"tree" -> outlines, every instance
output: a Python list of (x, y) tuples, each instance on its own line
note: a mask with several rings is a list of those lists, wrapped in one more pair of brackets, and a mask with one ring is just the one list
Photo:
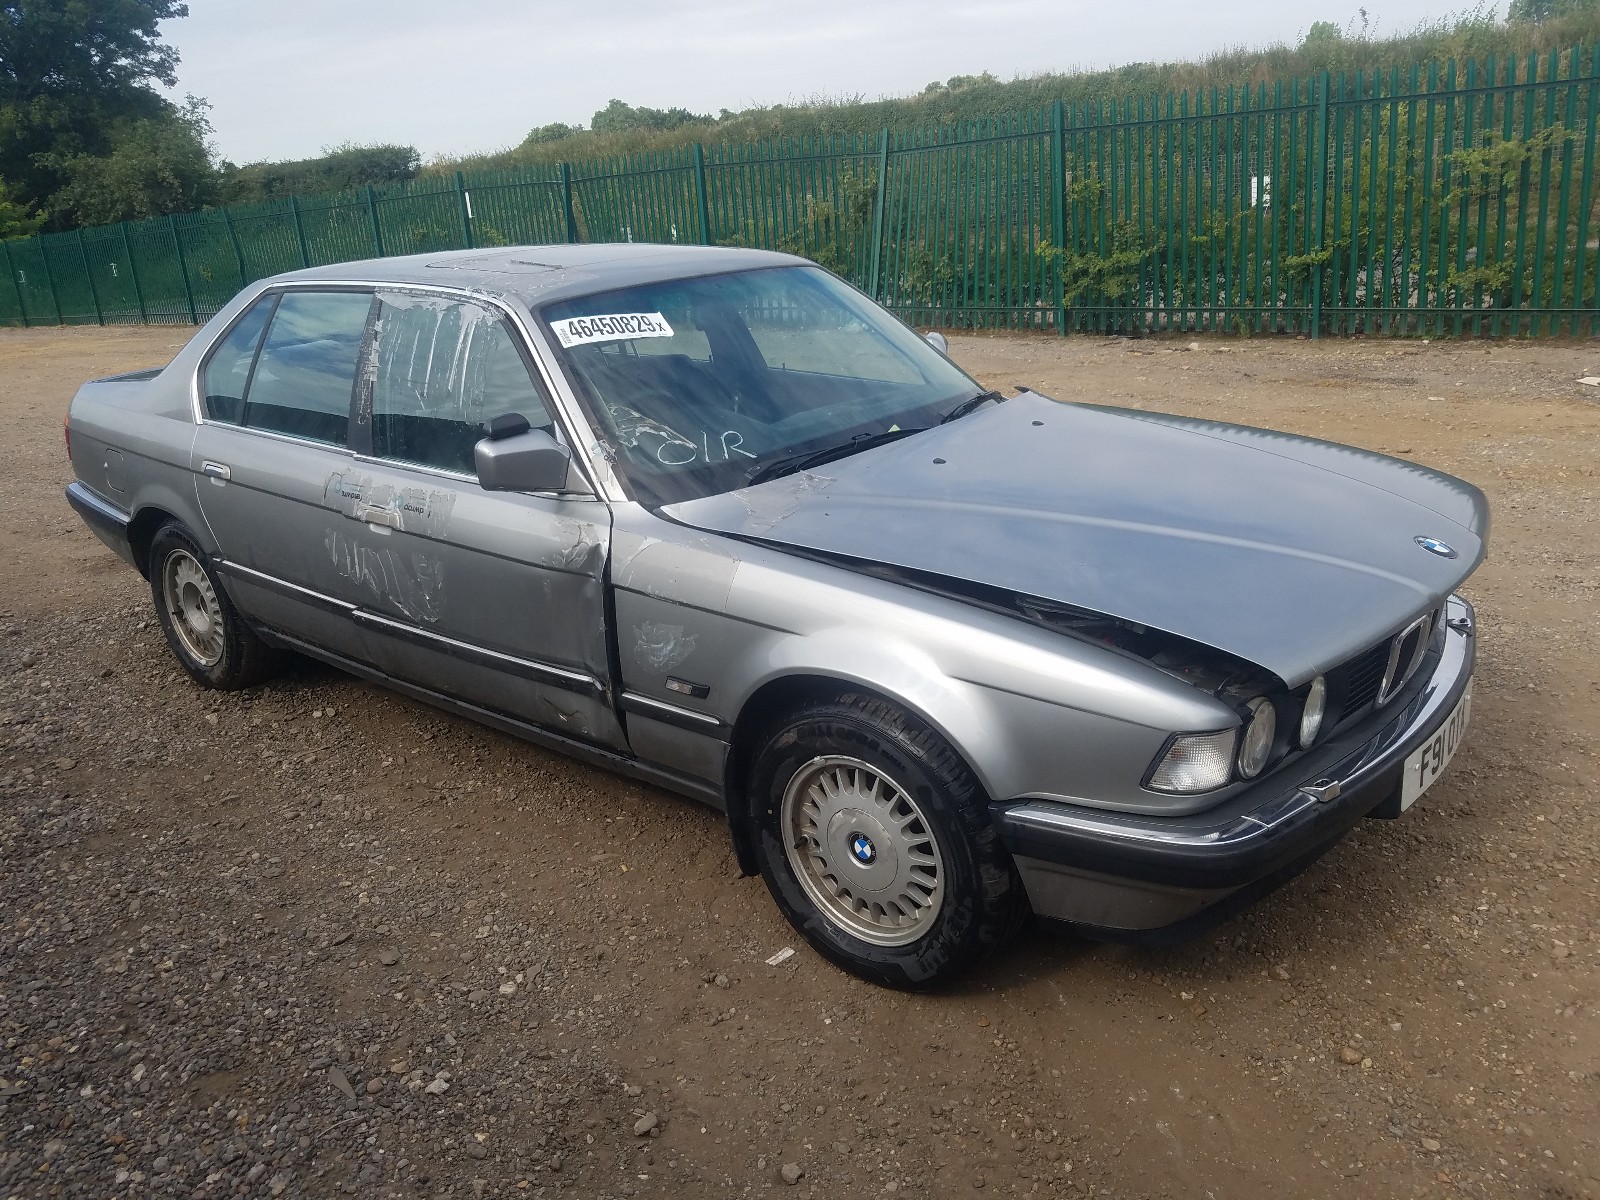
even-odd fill
[(1319, 21), (1312, 24), (1302, 40), (1301, 47), (1303, 51), (1323, 50), (1335, 46), (1344, 40), (1343, 32), (1336, 23), (1328, 21)]
[(0, 240), (28, 236), (38, 231), (44, 222), (42, 216), (32, 213), (28, 207), (12, 199), (8, 188), (4, 181), (0, 181)]
[(584, 131), (582, 125), (573, 126), (560, 122), (555, 122), (532, 129), (524, 140), (524, 145), (533, 146), (566, 139)]
[(612, 99), (606, 108), (595, 112), (589, 127), (596, 133), (630, 132), (638, 130), (661, 131), (676, 129), (689, 124), (710, 124), (713, 120), (709, 115), (693, 113), (681, 107), (665, 110), (631, 106), (618, 99)]
[(332, 191), (347, 191), (371, 185), (382, 186), (411, 180), (419, 173), (420, 157), (416, 147), (387, 144), (362, 145), (347, 143), (324, 149), (324, 154), (313, 159), (259, 163), (225, 169), (220, 191), (223, 203), (249, 203), (276, 197)]
[(110, 131), (110, 151), (103, 155), (44, 155), (41, 160), (59, 171), (65, 182), (50, 200), (50, 212), (59, 220), (81, 225), (99, 225), (200, 209), (216, 199), (217, 175), (207, 138), (211, 129), (206, 113), (209, 106), (191, 95), (182, 109), (157, 117), (119, 123)]
[(44, 209), (69, 181), (65, 166), (82, 158), (108, 155), (138, 122), (176, 117), (178, 110), (153, 90), (151, 84), (173, 85), (177, 53), (159, 40), (158, 22), (187, 16), (187, 6), (177, 0), (0, 0), (0, 173), (22, 205)]
[(1511, 0), (1507, 16), (1508, 21), (1513, 24), (1534, 23), (1565, 17), (1600, 13), (1600, 0)]

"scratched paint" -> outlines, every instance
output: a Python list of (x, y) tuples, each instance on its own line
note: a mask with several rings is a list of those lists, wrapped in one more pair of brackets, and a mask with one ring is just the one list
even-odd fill
[(741, 561), (732, 544), (718, 544), (700, 535), (679, 535), (680, 540), (668, 542), (623, 531), (614, 543), (619, 559), (613, 575), (617, 585), (660, 599), (720, 612), (726, 611)]
[(735, 493), (747, 512), (742, 531), (754, 535), (768, 533), (797, 511), (807, 495), (827, 490), (836, 482), (834, 477), (819, 475), (808, 471), (796, 475), (790, 487), (767, 489), (756, 487), (742, 490)]
[(436, 623), (442, 615), (445, 598), (444, 561), (417, 551), (365, 545), (355, 535), (331, 528), (325, 532), (325, 547), (339, 576), (355, 583), (380, 606), (396, 610), (415, 623)]
[(369, 524), (438, 539), (446, 537), (457, 496), (453, 490), (397, 486), (376, 481), (370, 475), (351, 469), (334, 473), (328, 478), (324, 492), (324, 504), (350, 518)]
[(635, 626), (635, 653), (646, 666), (658, 671), (670, 669), (687, 659), (694, 651), (698, 635), (686, 633), (685, 628), (679, 625), (648, 621)]
[(550, 557), (550, 564), (562, 570), (579, 571), (584, 569), (593, 553), (598, 550), (598, 544), (592, 539), (593, 527), (577, 521), (562, 519), (557, 521), (555, 529), (556, 547)]

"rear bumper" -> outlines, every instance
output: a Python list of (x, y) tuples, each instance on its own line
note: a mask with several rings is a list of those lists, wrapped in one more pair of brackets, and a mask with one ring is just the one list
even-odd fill
[(129, 538), (130, 517), (127, 513), (99, 496), (80, 481), (74, 481), (65, 488), (66, 500), (95, 534), (109, 547), (131, 565), (138, 566)]
[(990, 809), (1001, 839), (1014, 856), (1036, 914), (1115, 932), (1204, 924), (1195, 918), (1239, 893), (1255, 895), (1308, 865), (1365, 816), (1397, 816), (1404, 761), (1444, 723), (1470, 684), (1475, 656), (1473, 608), (1457, 596), (1448, 601), (1446, 626), (1417, 676), (1388, 707), (1212, 810), (1180, 817), (1135, 816), (1046, 801), (1028, 800), (996, 803)]

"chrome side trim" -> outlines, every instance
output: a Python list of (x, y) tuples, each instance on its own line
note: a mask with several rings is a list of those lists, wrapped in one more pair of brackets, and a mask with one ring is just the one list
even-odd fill
[(352, 604), (219, 557), (213, 557), (212, 564), (223, 573), (328, 611), (349, 615), (355, 612), (356, 606)]
[(725, 741), (731, 732), (731, 725), (716, 716), (691, 710), (630, 691), (624, 691), (620, 697), (619, 703), (623, 710), (697, 732), (710, 734)]
[(265, 429), (202, 418), (198, 424), (228, 430), (238, 433), (343, 455), (354, 459), (354, 452), (347, 446)]
[(356, 623), (460, 658), (536, 681), (592, 696), (602, 697), (608, 692), (602, 681), (591, 675), (550, 664), (506, 654), (442, 635), (353, 606), (349, 614)]
[(214, 565), (224, 573), (325, 610), (347, 616), (357, 624), (476, 663), (570, 691), (603, 698), (609, 692), (604, 682), (592, 675), (552, 664), (526, 659), (457, 640), (363, 609), (356, 605), (219, 557), (212, 560)]
[(386, 686), (402, 694), (458, 714), (555, 751), (701, 801), (716, 809), (726, 808), (726, 799), (718, 785), (643, 761), (624, 752), (574, 738), (499, 711), (387, 675), (375, 668), (275, 629), (271, 634), (285, 645), (361, 677)]

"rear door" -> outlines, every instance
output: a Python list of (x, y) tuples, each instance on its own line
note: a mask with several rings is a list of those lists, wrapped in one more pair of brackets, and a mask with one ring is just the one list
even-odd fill
[(327, 490), (339, 513), (326, 536), (343, 597), (359, 606), (355, 617), (372, 636), (377, 665), (399, 678), (598, 744), (620, 748), (626, 743), (612, 703), (603, 577), (610, 543), (610, 509), (592, 496), (487, 492), (478, 484), (472, 454), (486, 420), (514, 412), (564, 438), (520, 337), (497, 308), (456, 295), (381, 289), (352, 431), (354, 456)]
[(354, 457), (349, 445), (350, 414), (363, 339), (377, 303), (371, 289), (291, 289), (267, 293), (239, 318), (205, 360), (200, 373), (202, 416), (193, 451), (199, 505), (220, 549), (231, 595), (245, 613), (268, 625), (349, 657), (368, 658), (367, 638), (337, 598), (346, 587), (329, 533), (338, 522), (328, 498), (334, 481), (346, 476)]

